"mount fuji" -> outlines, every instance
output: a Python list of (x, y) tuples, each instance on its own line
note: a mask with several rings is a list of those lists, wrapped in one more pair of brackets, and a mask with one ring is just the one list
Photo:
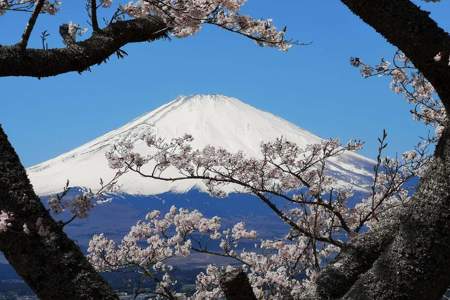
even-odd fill
[[(208, 145), (219, 146), (231, 152), (243, 151), (247, 156), (256, 157), (260, 155), (260, 144), (282, 136), (288, 140), (304, 146), (321, 142), (321, 138), (281, 118), (248, 105), (237, 99), (220, 95), (196, 95), (192, 96), (182, 96), (140, 117), (117, 129), (103, 135), (71, 151), (27, 169), (29, 177), (37, 193), (42, 196), (49, 195), (61, 191), (68, 179), (72, 186), (98, 189), (100, 177), (105, 181), (114, 176), (114, 170), (109, 169), (105, 154), (114, 144), (123, 139), (131, 140), (137, 151), (145, 151), (145, 145), (139, 138), (143, 132), (152, 129), (159, 137), (170, 138), (178, 137), (188, 133), (194, 137), (193, 148), (202, 148)], [(350, 185), (357, 190), (366, 190), (372, 177), (373, 161), (355, 153), (348, 152), (330, 160), (328, 166), (329, 173), (336, 178), (341, 185)], [(132, 195), (157, 195), (168, 192), (183, 193), (195, 188), (201, 191), (205, 190), (203, 183), (198, 181), (164, 182), (142, 178), (135, 174), (127, 174), (119, 180), (121, 192)]]

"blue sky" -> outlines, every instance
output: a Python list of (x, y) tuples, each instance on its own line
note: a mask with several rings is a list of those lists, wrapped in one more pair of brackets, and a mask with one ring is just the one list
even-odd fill
[[(243, 11), (256, 17), (272, 18), (278, 26), (287, 26), (289, 37), (302, 42), (313, 42), (308, 46), (298, 46), (285, 53), (272, 49), (262, 48), (239, 36), (208, 26), (198, 34), (190, 38), (131, 45), (124, 48), (130, 55), (121, 61), (113, 57), (109, 62), (82, 74), (72, 73), (39, 80), (32, 78), (0, 78), (2, 101), (0, 120), (25, 165), (29, 166), (56, 156), (121, 125), (136, 117), (161, 105), (180, 95), (203, 93), (218, 93), (236, 97), (254, 106), (278, 115), (322, 137), (338, 137), (343, 140), (359, 138), (367, 142), (361, 153), (374, 158), (376, 150), (376, 139), (385, 127), (390, 135), (389, 154), (401, 153), (413, 146), (419, 135), (426, 135), (427, 129), (410, 118), (408, 106), (403, 99), (389, 91), (389, 82), (382, 78), (362, 79), (356, 70), (349, 65), (349, 57), (359, 56), (375, 64), (382, 57), (391, 57), (395, 49), (336, 0), (318, 1), (288, 0), (249, 0)], [(55, 47), (60, 46), (57, 28), (61, 23), (70, 21), (85, 24), (82, 1), (66, 1), (58, 17), (45, 16), (40, 19), (36, 32), (48, 30), (50, 34), (49, 45)], [(24, 15), (10, 13), (0, 18), (0, 44), (16, 43), (26, 22)], [(437, 4), (421, 4), (447, 31), (450, 26), (450, 2)], [(36, 34), (30, 45), (39, 47), (40, 39)], [(105, 9), (104, 14), (113, 13)]]

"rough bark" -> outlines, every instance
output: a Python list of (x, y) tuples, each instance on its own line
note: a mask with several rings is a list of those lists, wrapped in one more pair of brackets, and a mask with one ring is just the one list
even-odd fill
[[(398, 223), (398, 230), (381, 230), (370, 234), (368, 243), (364, 245), (364, 237), (356, 239), (349, 251), (344, 251), (335, 262), (323, 271), (318, 280), (318, 295), (323, 299), (416, 299), (439, 299), (450, 284), (450, 129), (448, 125), (435, 151), (435, 161), (420, 182), (418, 189), (405, 213), (401, 213)], [(432, 59), (439, 52), (445, 57), (449, 56), (450, 42), (449, 35), (430, 18), (428, 13), (421, 10), (409, 0), (385, 0), (375, 1), (365, 0), (342, 0), (350, 9), (389, 41), (403, 51), (434, 86), (449, 114), (450, 110), (450, 70), (447, 59), (437, 63)], [(380, 237), (372, 240), (371, 235)]]
[[(379, 0), (375, 1), (371, 0), (341, 0), (352, 12), (358, 16), (366, 23), (372, 27), (392, 44), (400, 49), (424, 75), (433, 85), (446, 107), (447, 111), (450, 111), (450, 90), (449, 86), (450, 78), (450, 69), (448, 65), (448, 59), (450, 52), (450, 36), (446, 31), (439, 27), (437, 23), (430, 17), (428, 12), (422, 10), (409, 0)], [(444, 58), (439, 62), (434, 61), (434, 57), (440, 52)]]
[[(421, 182), (411, 206), (391, 230), (376, 232), (355, 240), (319, 278), (319, 293), (323, 298), (368, 299), (438, 299), (450, 283), (450, 134), (447, 128), (436, 152), (436, 160)], [(59, 226), (50, 218), (34, 193), (15, 153), (0, 130), (0, 207), (4, 210), (13, 212), (15, 217), (12, 229), (0, 236), (0, 248), (17, 271), (38, 294), (43, 299), (114, 299), (114, 295), (84, 259), (77, 246), (66, 237)], [(409, 0), (340, 0), (354, 13), (407, 55), (415, 65), (434, 86), (446, 108), (450, 113), (450, 70), (447, 59), (436, 62), (432, 59), (439, 51), (445, 59), (450, 53), (450, 36), (430, 18), (428, 13), (421, 10)], [(168, 29), (160, 20), (152, 17), (113, 23), (88, 39), (61, 49), (21, 49), (16, 46), (0, 47), (0, 76), (24, 76), (45, 77), (72, 71), (80, 72), (102, 62), (127, 43), (140, 42), (163, 37)], [(252, 288), (238, 284), (231, 278), (230, 283), (222, 282), (228, 299), (254, 299), (250, 298), (235, 298)], [(27, 236), (20, 228), (26, 222), (32, 233)]]
[(439, 299), (445, 292), (450, 283), (450, 132), (448, 127), (438, 146), (433, 164), (420, 182), (418, 190), (413, 198), (407, 214), (401, 218), (399, 230), (393, 240), (368, 271), (362, 274), (342, 299)]
[[(19, 159), (0, 126), (0, 210), (14, 214), (11, 225), (6, 232), (0, 233), (0, 248), (9, 262), (40, 299), (119, 299), (112, 290), (88, 262), (78, 246), (66, 236), (61, 226), (53, 220), (34, 192)], [(24, 230), (24, 225), (30, 231)]]
[(363, 235), (358, 235), (352, 239), (347, 247), (342, 249), (340, 253), (336, 258), (335, 261), (322, 270), (316, 281), (317, 287), (317, 296), (321, 299), (337, 299), (345, 295), (345, 294), (357, 280), (359, 276), (369, 270), (382, 253), (386, 246), (390, 244), (398, 230), (400, 221), (398, 220), (392, 220), (392, 222), (382, 227), (381, 226)]
[(227, 300), (257, 300), (254, 294), (246, 273), (239, 269), (235, 270), (236, 271), (229, 272), (221, 279), (220, 284), (223, 291)]
[(22, 49), (18, 46), (0, 46), (0, 76), (21, 76), (44, 77), (52, 76), (73, 71), (81, 72), (96, 64), (100, 64), (126, 44), (140, 42), (151, 41), (165, 36), (169, 29), (158, 17), (148, 17), (125, 21), (118, 21), (111, 24), (102, 30), (94, 32), (91, 37), (83, 41), (76, 43), (70, 43), (66, 48), (44, 49)]
[(399, 220), (393, 220), (390, 226), (378, 228), (368, 234), (358, 237), (339, 255), (335, 261), (322, 271), (317, 280), (317, 294), (320, 299), (419, 299), (423, 300), (434, 299), (440, 299), (450, 284), (450, 129), (447, 127), (436, 149), (435, 160), (420, 182), (417, 191), (411, 201), (409, 206), (399, 213)]

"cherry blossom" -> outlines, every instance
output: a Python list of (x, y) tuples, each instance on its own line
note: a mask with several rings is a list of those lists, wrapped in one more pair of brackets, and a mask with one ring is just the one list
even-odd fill
[[(110, 167), (122, 174), (133, 172), (153, 180), (167, 180), (171, 181), (193, 179), (202, 180), (212, 195), (222, 197), (227, 195), (225, 188), (231, 185), (241, 192), (252, 193), (270, 208), (289, 228), (284, 236), (275, 240), (259, 240), (255, 230), (247, 230), (244, 223), (240, 222), (227, 229), (222, 229), (220, 217), (206, 218), (198, 211), (189, 211), (173, 207), (163, 217), (159, 211), (153, 211), (148, 214), (145, 221), (139, 221), (118, 245), (101, 234), (94, 237), (89, 246), (89, 257), (94, 266), (100, 270), (115, 270), (120, 268), (134, 266), (138, 269), (144, 267), (158, 282), (169, 276), (171, 267), (165, 262), (172, 257), (188, 257), (194, 252), (231, 258), (237, 265), (217, 266), (212, 265), (197, 276), (196, 291), (191, 299), (219, 299), (223, 296), (219, 281), (226, 273), (239, 267), (245, 271), (258, 299), (301, 299), (313, 295), (315, 279), (320, 270), (344, 248), (352, 237), (363, 234), (372, 228), (388, 222), (409, 200), (410, 194), (405, 188), (405, 183), (422, 172), (430, 162), (426, 142), (394, 159), (381, 156), (386, 146), (387, 133), (379, 139), (379, 152), (374, 169), (373, 185), (366, 188), (371, 191), (362, 195), (355, 206), (348, 201), (355, 196), (351, 188), (337, 185), (335, 179), (328, 174), (327, 163), (348, 151), (357, 151), (363, 146), (360, 141), (352, 141), (343, 145), (336, 140), (328, 140), (302, 148), (283, 138), (261, 144), (261, 158), (246, 157), (242, 152), (231, 153), (224, 149), (210, 146), (197, 150), (192, 147), (193, 137), (188, 135), (168, 140), (158, 137), (154, 131), (139, 137), (150, 148), (144, 153), (135, 152), (134, 145), (130, 140), (122, 140), (106, 154)], [(245, 249), (240, 246), (241, 239), (256, 240), (254, 249)], [(161, 294), (175, 293), (170, 279)], [(180, 176), (165, 176), (168, 169), (176, 169)], [(216, 243), (220, 251), (211, 251), (211, 243)], [(281, 208), (278, 201), (283, 201), (287, 204)], [(390, 68), (387, 63), (383, 63), (382, 69)]]
[(1, 210), (0, 213), (0, 232), (6, 232), (12, 224), (11, 222), (13, 219), (13, 215), (3, 210)]
[[(97, 191), (93, 191), (90, 189), (83, 189), (80, 191), (74, 191), (73, 188), (69, 186), (69, 179), (67, 182), (62, 192), (54, 195), (50, 195), (48, 199), (48, 206), (50, 211), (56, 215), (60, 214), (67, 211), (73, 216), (70, 219), (60, 223), (64, 226), (72, 222), (77, 218), (83, 219), (88, 217), (91, 210), (97, 205), (101, 205), (110, 201), (110, 193), (113, 193), (117, 191), (117, 180), (122, 175), (121, 170), (114, 175), (110, 181), (105, 183), (101, 178), (100, 181), (100, 185)], [(70, 195), (72, 191), (75, 195)]]
[[(445, 110), (432, 85), (412, 64), (410, 60), (402, 53), (398, 51), (394, 56), (391, 64), (383, 58), (378, 65), (372, 66), (364, 63), (358, 58), (351, 58), (351, 64), (359, 69), (363, 77), (382, 76), (386, 76), (391, 78), (390, 86), (395, 93), (403, 95), (406, 100), (415, 107), (411, 112), (415, 119), (423, 122), (436, 128), (436, 136), (439, 136), (446, 121), (446, 115)], [(438, 52), (433, 59), (437, 62), (442, 59), (442, 54)]]
[[(111, 17), (109, 24), (133, 19), (156, 17), (167, 25), (164, 31), (175, 37), (181, 38), (190, 36), (200, 31), (205, 24), (217, 26), (227, 31), (239, 34), (254, 41), (260, 46), (273, 47), (287, 52), (294, 42), (285, 39), (286, 28), (278, 30), (271, 19), (256, 19), (239, 13), (246, 1), (242, 0), (135, 0), (122, 4), (118, 3), (116, 12)], [(62, 3), (56, 0), (0, 0), (0, 16), (7, 11), (20, 11), (32, 13), (28, 27), (30, 34), (37, 19), (32, 16), (44, 13), (54, 15), (58, 12)], [(87, 32), (87, 28), (73, 22), (69, 22), (60, 26), (60, 33), (67, 46), (71, 47), (77, 37)], [(113, 7), (113, 0), (99, 0), (101, 1), (88, 2), (90, 21), (94, 34), (102, 33), (97, 18), (97, 9)], [(25, 42), (29, 42), (27, 37)], [(70, 37), (70, 41), (66, 35)]]
[[(100, 271), (113, 271), (133, 267), (144, 275), (154, 280), (157, 285), (155, 293), (171, 299), (176, 293), (173, 288), (176, 282), (170, 275), (172, 267), (168, 262), (169, 258), (180, 257), (188, 257), (192, 251), (214, 254), (203, 247), (197, 237), (202, 234), (212, 240), (222, 239), (220, 243), (225, 248), (235, 248), (241, 239), (254, 239), (257, 234), (253, 231), (248, 231), (243, 223), (238, 223), (230, 230), (221, 231), (221, 221), (219, 217), (206, 218), (199, 212), (195, 210), (178, 209), (172, 206), (168, 212), (162, 216), (160, 211), (153, 211), (147, 214), (146, 219), (137, 222), (119, 244), (106, 238), (104, 234), (95, 235), (89, 243), (88, 258), (95, 268)], [(232, 251), (225, 251), (222, 255), (232, 257)]]
[(192, 35), (198, 32), (201, 28), (203, 24), (210, 24), (218, 26), (228, 31), (238, 33), (256, 41), (259, 45), (263, 46), (276, 47), (284, 51), (288, 50), (291, 45), (285, 38), (285, 30), (277, 30), (270, 19), (262, 20), (238, 14), (245, 1), (243, 0), (179, 0), (175, 1), (167, 0), (139, 0), (129, 2), (120, 8), (126, 14), (134, 18), (144, 17), (150, 15), (155, 15), (163, 19), (169, 28), (171, 28), (171, 33), (177, 37), (184, 37)]
[(77, 36), (81, 36), (86, 33), (88, 29), (87, 28), (83, 28), (78, 24), (71, 22), (69, 22), (68, 25), (68, 33), (73, 40), (75, 41)]
[(101, 6), (105, 8), (107, 8), (111, 6), (113, 1), (111, 0), (101, 0)]
[[(158, 211), (153, 211), (148, 214), (145, 221), (139, 221), (122, 240), (118, 245), (103, 234), (95, 235), (89, 243), (88, 258), (98, 271), (113, 271), (132, 267), (146, 276), (154, 280), (158, 287), (155, 292), (168, 298), (173, 297), (176, 293), (174, 289), (174, 281), (171, 276), (172, 267), (168, 262), (171, 257), (188, 257), (191, 252), (195, 252), (228, 257), (241, 264), (248, 274), (255, 293), (261, 299), (279, 299), (289, 296), (302, 296), (309, 288), (315, 272), (311, 271), (310, 267), (314, 268), (315, 259), (330, 257), (337, 250), (332, 246), (322, 247), (318, 252), (316, 258), (311, 251), (311, 240), (300, 237), (294, 239), (272, 240), (262, 240), (254, 251), (239, 250), (239, 242), (243, 239), (249, 239), (253, 240), (257, 238), (256, 231), (246, 229), (245, 225), (241, 222), (228, 229), (221, 230), (221, 221), (218, 217), (206, 218), (197, 211), (190, 211), (173, 207), (164, 216)], [(234, 270), (234, 266), (217, 266), (209, 265), (206, 270), (198, 275), (196, 282), (197, 289), (192, 299), (218, 299), (223, 296), (221, 291), (219, 282), (224, 273)], [(209, 242), (218, 241), (222, 252), (209, 251), (207, 245), (201, 242), (201, 235), (207, 237)], [(304, 272), (309, 280), (298, 281), (297, 275)]]

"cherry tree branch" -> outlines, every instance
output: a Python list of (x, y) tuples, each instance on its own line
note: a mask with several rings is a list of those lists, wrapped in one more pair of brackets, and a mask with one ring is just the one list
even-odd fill
[[(130, 163), (124, 162), (128, 170), (136, 173), (145, 178), (150, 178), (159, 180), (172, 182), (179, 181), (196, 179), (229, 183), (236, 184), (243, 187), (251, 190), (254, 195), (255, 195), (275, 213), (279, 218), (293, 229), (309, 237), (317, 240), (323, 242), (332, 244), (340, 248), (344, 246), (343, 243), (330, 237), (318, 236), (312, 233), (301, 227), (297, 224), (283, 212), (268, 198), (263, 194), (263, 191), (257, 189), (249, 185), (244, 182), (237, 180), (233, 178), (223, 178), (219, 179), (214, 177), (201, 175), (191, 176), (168, 177), (164, 177), (158, 176), (154, 174), (155, 168), (151, 174), (144, 173), (138, 168), (133, 167)], [(291, 199), (290, 199), (293, 203), (300, 203), (296, 201)], [(275, 193), (268, 191), (265, 192), (276, 195)], [(225, 176), (222, 173), (221, 176)], [(349, 228), (346, 226), (347, 230)], [(281, 196), (281, 194), (277, 194)]]
[(90, 0), (90, 11), (92, 26), (94, 32), (99, 32), (100, 30), (97, 17), (97, 5), (96, 0)]
[(320, 236), (315, 233), (312, 233), (304, 228), (301, 227), (291, 219), (286, 216), (275, 204), (262, 194), (255, 191), (254, 190), (254, 194), (260, 198), (277, 216), (287, 224), (292, 227), (292, 229), (297, 231), (306, 236), (318, 241), (329, 243), (336, 246), (340, 248), (344, 247), (344, 243), (341, 242), (332, 238), (331, 236), (329, 237)]
[(324, 268), (320, 273), (316, 281), (317, 289), (317, 296), (321, 299), (340, 299), (346, 292), (353, 285), (360, 275), (370, 269), (375, 261), (380, 255), (387, 245), (391, 243), (400, 225), (400, 221), (396, 220), (386, 227), (381, 227), (362, 235), (357, 235), (349, 241), (348, 246), (341, 251), (334, 261)]
[[(400, 49), (424, 75), (429, 80), (436, 90), (444, 104), (448, 114), (450, 111), (450, 91), (448, 88), (448, 82), (450, 82), (450, 69), (448, 65), (448, 58), (450, 54), (450, 36), (446, 31), (439, 27), (437, 23), (430, 17), (428, 12), (422, 10), (412, 2), (408, 0), (398, 0), (394, 1), (388, 0), (373, 1), (369, 0), (341, 0), (353, 13), (360, 17), (363, 21), (371, 26), (391, 43)], [(437, 62), (433, 59), (438, 53), (447, 58)]]
[[(0, 126), (0, 205), (3, 210), (13, 214), (14, 218), (11, 231), (4, 232), (0, 238), (0, 249), (6, 258), (16, 271), (34, 291), (40, 299), (118, 299), (117, 295), (95, 271), (85, 258), (78, 245), (68, 238), (61, 228), (50, 216), (34, 192), (30, 183), (17, 155)], [(24, 226), (28, 230), (23, 230)]]
[(40, 49), (26, 49), (22, 50), (16, 46), (8, 46), (0, 47), (0, 76), (18, 76), (47, 77), (73, 71), (82, 72), (88, 69), (92, 66), (103, 62), (125, 45), (131, 43), (150, 41), (165, 37), (170, 28), (158, 17), (148, 16), (148, 17), (116, 22), (109, 25), (100, 32), (95, 33), (89, 38), (83, 41), (74, 43), (70, 47), (49, 49), (48, 50)]
[(37, 0), (35, 8), (28, 22), (24, 32), (22, 36), (21, 40), (18, 44), (18, 46), (20, 50), (24, 50), (27, 46), (31, 33), (34, 27), (38, 17), (43, 7), (45, 0)]
[[(317, 281), (319, 298), (330, 299), (340, 298), (347, 294), (345, 299), (373, 299), (375, 294), (377, 299), (393, 299), (395, 294), (398, 298), (438, 299), (448, 285), (448, 274), (443, 269), (448, 269), (448, 256), (443, 258), (441, 254), (448, 253), (448, 249), (438, 249), (433, 242), (437, 240), (433, 232), (447, 232), (441, 227), (449, 225), (440, 219), (440, 226), (431, 225), (429, 220), (440, 214), (433, 210), (442, 211), (444, 204), (448, 203), (448, 188), (441, 188), (444, 184), (448, 187), (448, 146), (448, 135), (439, 144), (435, 155), (437, 160), (435, 169), (422, 179), (409, 213), (412, 217), (395, 220), (389, 227), (372, 231), (365, 235), (359, 236), (350, 244), (355, 251), (345, 251), (340, 254), (335, 263), (330, 264), (320, 275)], [(441, 28), (429, 17), (429, 13), (422, 10), (409, 0), (390, 1), (386, 0), (375, 1), (363, 0), (340, 0), (354, 13), (404, 53), (434, 86), (448, 113), (450, 109), (450, 91), (448, 84), (450, 77), (450, 70), (447, 59), (436, 62), (433, 58), (439, 53), (448, 59), (450, 44), (449, 34)], [(407, 229), (409, 234), (406, 243), (395, 243), (395, 236), (404, 236)], [(384, 261), (387, 272), (380, 272), (380, 264)], [(404, 253), (401, 249), (415, 249), (415, 253)], [(439, 236), (440, 244), (447, 245), (444, 241), (445, 237)], [(417, 220), (423, 220), (427, 224), (423, 227)], [(447, 162), (447, 169), (442, 167), (442, 161)], [(423, 245), (432, 245), (432, 251)], [(434, 255), (432, 260), (426, 255)]]

